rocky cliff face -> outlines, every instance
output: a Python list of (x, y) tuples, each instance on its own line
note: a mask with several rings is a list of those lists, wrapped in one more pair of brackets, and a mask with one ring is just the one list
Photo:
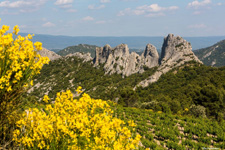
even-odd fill
[(202, 63), (194, 54), (192, 51), (192, 49), (191, 44), (179, 36), (174, 36), (173, 34), (169, 34), (168, 36), (164, 38), (164, 42), (162, 47), (162, 51), (160, 60), (160, 64), (157, 70), (153, 75), (141, 82), (140, 82), (138, 86), (146, 87), (147, 86), (151, 83), (155, 82), (159, 79), (161, 75), (167, 72), (176, 67), (183, 65), (185, 62), (194, 61), (201, 63)]
[(124, 76), (128, 76), (135, 73), (140, 72), (140, 73), (144, 71), (143, 66), (146, 66), (150, 68), (157, 66), (159, 57), (158, 53), (156, 49), (153, 45), (148, 44), (144, 52), (141, 56), (134, 52), (133, 51), (130, 55), (128, 46), (125, 44), (121, 44), (114, 48), (112, 48), (108, 45), (105, 46), (101, 48), (96, 48), (96, 56), (94, 60), (95, 67), (96, 66), (100, 64), (104, 64), (104, 67), (106, 74), (111, 74), (116, 73), (121, 74)]
[(145, 49), (145, 51), (141, 54), (143, 55), (141, 55), (144, 62), (144, 65), (150, 68), (157, 66), (158, 66), (159, 59), (159, 55), (157, 50), (156, 47), (150, 44), (148, 44)]
[(40, 51), (38, 51), (38, 55), (39, 54), (44, 57), (47, 57), (52, 61), (60, 58), (61, 56), (52, 51), (49, 50), (45, 48), (41, 48), (43, 49)]

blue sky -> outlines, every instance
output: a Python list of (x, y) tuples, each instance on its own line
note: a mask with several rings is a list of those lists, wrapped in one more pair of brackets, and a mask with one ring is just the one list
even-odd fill
[(225, 0), (0, 0), (0, 11), (1, 25), (6, 24), (11, 26), (18, 25), (20, 26), (21, 32), (41, 34), (78, 36), (164, 36), (170, 33), (182, 36), (225, 36), (225, 21), (224, 17), (225, 13)]

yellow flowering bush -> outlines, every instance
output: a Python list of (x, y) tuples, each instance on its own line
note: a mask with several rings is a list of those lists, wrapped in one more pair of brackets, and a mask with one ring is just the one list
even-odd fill
[[(41, 110), (34, 108), (35, 109), (30, 109), (24, 112), (23, 118), (16, 123), (18, 129), (14, 131), (14, 140), (20, 148), (31, 149), (55, 149), (92, 150), (112, 150), (110, 149), (121, 150), (125, 149), (127, 150), (138, 149), (138, 144), (140, 140), (141, 136), (134, 133), (134, 130), (129, 130), (127, 126), (134, 127), (135, 125), (133, 121), (129, 121), (129, 126), (123, 121), (119, 119), (112, 117), (113, 112), (107, 102), (99, 99), (96, 100), (91, 98), (89, 95), (84, 93), (80, 99), (73, 99), (73, 94), (69, 90), (65, 92), (58, 93), (56, 98), (54, 104), (47, 104), (45, 109)], [(43, 101), (48, 102), (48, 98), (46, 95), (43, 99)], [(81, 88), (79, 88), (77, 90), (79, 94)]]
[(9, 33), (9, 26), (3, 25), (0, 29), (0, 112), (1, 116), (0, 121), (0, 130), (1, 138), (0, 145), (5, 143), (3, 142), (11, 140), (7, 136), (17, 118), (17, 111), (20, 106), (21, 102), (20, 96), (24, 93), (28, 86), (33, 84), (33, 77), (39, 73), (43, 65), (48, 63), (49, 59), (46, 57), (41, 57), (38, 53), (37, 55), (37, 50), (42, 50), (42, 43), (38, 42), (34, 43), (29, 39), (32, 39), (32, 34), (25, 37), (18, 35), (19, 27), (15, 26), (13, 29), (13, 33)]

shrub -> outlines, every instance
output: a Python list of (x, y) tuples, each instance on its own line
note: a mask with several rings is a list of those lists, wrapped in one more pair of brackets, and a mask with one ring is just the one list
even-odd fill
[[(89, 95), (84, 93), (79, 100), (73, 98), (73, 94), (69, 90), (65, 92), (58, 93), (54, 104), (47, 104), (45, 109), (42, 111), (35, 108), (34, 109), (30, 109), (23, 113), (23, 118), (17, 122), (18, 129), (14, 131), (14, 140), (21, 148), (30, 149), (137, 149), (141, 136), (133, 133), (127, 128), (125, 122), (119, 119), (111, 117), (113, 112), (110, 108), (106, 101), (92, 99)], [(135, 125), (133, 121), (129, 121), (129, 126), (134, 127)], [(48, 102), (49, 97), (45, 96), (43, 101)], [(79, 88), (77, 91), (79, 92)]]
[(145, 102), (141, 104), (141, 108), (148, 109), (152, 109), (156, 111), (162, 110), (161, 109), (160, 105), (159, 107), (159, 102), (154, 100), (150, 102)]
[(190, 108), (190, 113), (195, 116), (198, 117), (206, 117), (206, 110), (204, 106), (197, 105), (196, 107), (196, 105), (192, 105)]
[[(6, 143), (10, 143), (11, 139), (10, 138), (12, 128), (15, 122), (18, 117), (18, 111), (22, 103), (21, 99), (21, 95), (26, 91), (28, 86), (33, 84), (33, 77), (38, 74), (39, 74), (43, 64), (49, 63), (49, 59), (46, 57), (41, 57), (38, 53), (37, 55), (37, 50), (41, 50), (43, 45), (39, 42), (34, 43), (29, 40), (33, 37), (29, 34), (27, 37), (17, 36), (19, 30), (18, 26), (15, 25), (13, 33), (7, 33), (9, 26), (3, 25), (0, 31), (0, 112), (1, 116), (0, 121), (0, 134), (2, 135), (0, 138), (0, 144), (4, 145), (3, 148), (6, 148)], [(34, 45), (36, 48), (35, 50)]]

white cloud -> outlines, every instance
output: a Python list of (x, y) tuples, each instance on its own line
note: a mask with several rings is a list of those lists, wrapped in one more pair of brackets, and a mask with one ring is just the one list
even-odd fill
[(105, 5), (101, 5), (97, 7), (94, 5), (90, 5), (89, 4), (88, 9), (93, 10), (97, 9), (95, 10), (100, 9), (106, 8), (105, 7)]
[(26, 5), (31, 5), (32, 3), (32, 1), (28, 2), (30, 1), (17, 1), (13, 2), (7, 1), (2, 1), (4, 2), (0, 2), (0, 7), (14, 8), (18, 8), (23, 6)]
[(86, 21), (93, 21), (95, 19), (92, 17), (88, 16), (86, 17), (85, 17), (81, 20)]
[(77, 10), (72, 8), (74, 6), (72, 4), (74, 0), (55, 0), (57, 1), (53, 4), (57, 5), (61, 8), (66, 9), (66, 13), (67, 12), (73, 13), (78, 11)]
[(20, 3), (16, 2), (9, 3), (11, 2), (8, 1), (4, 1), (0, 3), (0, 7), (4, 7), (13, 8), (21, 6), (21, 1)]
[(35, 0), (37, 1), (33, 0), (20, 0), (12, 2), (11, 2), (7, 0), (0, 2), (0, 7), (13, 8), (18, 8), (28, 6), (39, 6), (45, 3), (47, 1), (45, 0)]
[(138, 10), (144, 10), (147, 11), (145, 10), (152, 12), (157, 12), (162, 10), (164, 8), (161, 7), (157, 4), (151, 4), (153, 5), (148, 5), (150, 6), (146, 5), (140, 6), (135, 9)]
[(57, 0), (55, 3), (55, 5), (65, 5), (73, 3), (73, 0)]
[(170, 11), (177, 10), (178, 8), (177, 6), (163, 7), (162, 7), (157, 4), (153, 4), (151, 5), (146, 5), (140, 6), (134, 9), (128, 8), (126, 8), (126, 9), (119, 12), (118, 15), (118, 16), (122, 16), (130, 14), (137, 15), (144, 15), (148, 17), (155, 16), (163, 16), (165, 11)]
[(169, 10), (175, 10), (179, 8), (176, 6), (165, 7), (161, 7), (157, 4), (153, 4), (151, 5), (145, 5), (137, 7), (136, 10), (144, 10), (150, 12), (157, 12)]
[(196, 9), (200, 7), (205, 6), (211, 3), (211, 0), (204, 0), (200, 2), (197, 0), (192, 1), (194, 2), (188, 3), (188, 6), (186, 7), (191, 8), (195, 8)]
[(112, 1), (109, 0), (100, 0), (101, 3), (108, 3)]
[(55, 24), (51, 22), (47, 22), (41, 26), (46, 27), (54, 27), (55, 25)]
[(202, 23), (203, 24), (196, 24), (188, 26), (188, 28), (197, 29), (206, 28), (207, 26), (206, 25)]
[(221, 3), (217, 3), (218, 6), (224, 5)]
[(127, 9), (121, 11), (116, 15), (119, 16), (123, 16), (127, 14), (130, 14), (132, 12), (131, 8), (125, 8)]
[(78, 11), (75, 9), (70, 9), (66, 11), (69, 12), (74, 13)]
[(135, 15), (141, 15), (145, 13), (145, 10), (135, 10), (133, 11)]
[(39, 9), (41, 5), (45, 4), (47, 0), (20, 0), (12, 1), (14, 2), (7, 0), (3, 0), (5, 1), (0, 2), (0, 7), (7, 8), (15, 9), (16, 11), (19, 10), (19, 12), (31, 12), (35, 11)]

